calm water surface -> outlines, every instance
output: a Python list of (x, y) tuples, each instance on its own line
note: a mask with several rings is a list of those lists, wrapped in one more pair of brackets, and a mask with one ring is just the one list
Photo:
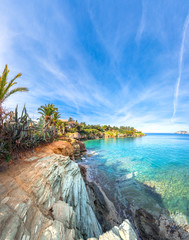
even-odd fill
[(139, 138), (126, 138), (110, 139), (90, 140), (85, 142), (89, 154), (91, 152), (93, 156), (89, 156), (84, 162), (84, 164), (90, 165), (90, 168), (102, 184), (112, 191), (112, 195), (116, 195), (134, 205), (138, 207), (143, 207), (156, 214), (166, 210), (168, 210), (170, 215), (177, 216), (177, 219), (182, 222), (186, 221), (189, 222), (189, 135), (165, 134), (147, 134), (147, 136)]

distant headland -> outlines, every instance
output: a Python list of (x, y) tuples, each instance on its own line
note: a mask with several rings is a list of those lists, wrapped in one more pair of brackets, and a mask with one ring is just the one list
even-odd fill
[(189, 132), (185, 131), (177, 131), (176, 134), (189, 134)]

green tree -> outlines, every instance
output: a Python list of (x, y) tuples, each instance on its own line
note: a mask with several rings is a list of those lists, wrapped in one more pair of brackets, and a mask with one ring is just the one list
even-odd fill
[(49, 127), (51, 123), (51, 119), (53, 115), (57, 112), (58, 112), (58, 108), (55, 108), (55, 105), (51, 104), (46, 105), (46, 103), (43, 107), (43, 105), (39, 108), (38, 109), (38, 114), (39, 112), (42, 116), (42, 117), (45, 121), (45, 126), (47, 123)]
[(68, 122), (70, 122), (74, 121), (74, 119), (70, 117), (69, 116)]
[(61, 116), (59, 112), (58, 113), (58, 108), (56, 112), (55, 111), (52, 117), (51, 121), (54, 125), (55, 127), (57, 123)]
[(66, 122), (62, 122), (63, 135), (65, 135), (66, 131), (66, 126), (69, 124)]

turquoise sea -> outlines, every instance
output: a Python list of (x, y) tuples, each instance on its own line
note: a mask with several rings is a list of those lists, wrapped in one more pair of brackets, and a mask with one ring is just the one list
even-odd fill
[(126, 202), (133, 205), (133, 206), (142, 207), (157, 215), (163, 213), (168, 214), (178, 222), (184, 224), (189, 222), (189, 135), (171, 134), (146, 134), (148, 135), (140, 138), (124, 138), (108, 139), (90, 140), (85, 142), (88, 152), (85, 159), (83, 157), (83, 164), (90, 166), (91, 176), (104, 188), (109, 191), (109, 196), (115, 199), (119, 197), (122, 202)]

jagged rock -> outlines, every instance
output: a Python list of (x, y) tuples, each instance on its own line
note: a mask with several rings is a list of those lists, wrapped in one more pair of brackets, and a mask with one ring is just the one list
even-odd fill
[(132, 226), (128, 219), (127, 219), (118, 227), (114, 227), (109, 231), (103, 234), (97, 238), (90, 238), (90, 240), (96, 240), (94, 239), (103, 240), (137, 240), (137, 237), (135, 231), (134, 231)]
[(80, 141), (78, 141), (78, 142), (80, 146), (80, 151), (81, 153), (87, 151), (86, 147), (84, 143)]
[(80, 158), (82, 153), (86, 151), (86, 148), (84, 143), (75, 139), (71, 139), (71, 142), (70, 142), (73, 147), (74, 153), (74, 155), (75, 159), (79, 159)]
[(55, 154), (61, 154), (59, 155), (69, 156), (72, 160), (74, 157), (74, 149), (71, 143), (70, 143), (66, 141), (58, 140), (60, 141), (52, 142), (54, 143), (50, 144), (50, 147)]
[(77, 142), (75, 140), (72, 144), (74, 151), (74, 155), (75, 159), (79, 159), (81, 155), (80, 146), (81, 145)]
[[(42, 153), (46, 156), (47, 154), (50, 155), (53, 153), (65, 156), (69, 156), (71, 160), (79, 159), (81, 157), (82, 153), (86, 151), (86, 148), (84, 143), (75, 139), (63, 138), (62, 139), (49, 144), (40, 148), (38, 147), (35, 149), (38, 154), (41, 153)], [(24, 160), (26, 162), (31, 162), (36, 160), (40, 158), (37, 156), (31, 157), (29, 157)]]
[[(119, 227), (114, 227), (109, 231), (103, 234), (100, 224), (95, 215), (102, 211), (101, 218), (104, 212), (104, 225), (106, 221), (111, 223), (109, 226), (107, 222), (108, 229), (112, 224), (118, 225), (116, 218), (116, 211), (114, 207), (100, 187), (94, 184), (90, 185), (90, 191), (94, 190), (93, 197), (89, 198), (84, 180), (86, 180), (86, 171), (83, 170), (83, 179), (78, 164), (70, 160), (70, 158), (63, 155), (52, 154), (41, 158), (38, 157), (32, 160), (24, 162), (23, 164), (14, 166), (6, 172), (0, 173), (0, 239), (3, 240), (75, 240), (91, 239), (108, 240), (114, 239), (125, 240), (135, 240), (135, 233), (129, 221), (125, 220)], [(61, 147), (62, 146), (59, 142), (58, 146)], [(57, 147), (54, 143), (53, 148)], [(59, 152), (62, 154), (62, 150)]]
[(78, 139), (78, 140), (82, 138), (80, 134), (77, 132), (73, 133), (71, 133), (69, 137), (73, 138), (74, 139)]
[(171, 219), (166, 218), (168, 217), (162, 217), (158, 218), (154, 216), (149, 213), (144, 209), (137, 209), (135, 213), (134, 220), (137, 228), (142, 239), (159, 240), (166, 240), (170, 239), (173, 240), (187, 240), (189, 239), (189, 235), (188, 231), (177, 225), (175, 225), (174, 221)]
[(13, 175), (10, 171), (8, 177), (6, 173), (1, 173), (0, 178), (0, 183), (2, 187), (1, 193), (0, 214), (0, 232), (1, 240), (10, 239), (31, 239), (33, 240), (38, 239), (42, 240), (47, 239), (86, 239), (89, 237), (98, 237), (102, 232), (101, 228), (90, 205), (90, 201), (86, 189), (85, 184), (81, 176), (78, 165), (69, 159), (69, 157), (53, 154), (31, 163), (27, 163), (23, 167), (15, 168)]
[(89, 197), (91, 201), (91, 205), (100, 224), (101, 224), (103, 231), (106, 231), (112, 228), (113, 226), (118, 225), (119, 225), (120, 220), (117, 212), (115, 208), (113, 203), (109, 200), (104, 192), (101, 188), (100, 186), (93, 182), (90, 182), (86, 181), (86, 184)]
[(66, 203), (63, 201), (58, 200), (60, 201), (56, 202), (53, 206), (53, 209), (52, 214), (54, 219), (63, 223), (65, 227), (70, 229), (73, 228), (75, 229), (76, 225), (75, 224), (75, 213), (72, 207), (71, 207)]

